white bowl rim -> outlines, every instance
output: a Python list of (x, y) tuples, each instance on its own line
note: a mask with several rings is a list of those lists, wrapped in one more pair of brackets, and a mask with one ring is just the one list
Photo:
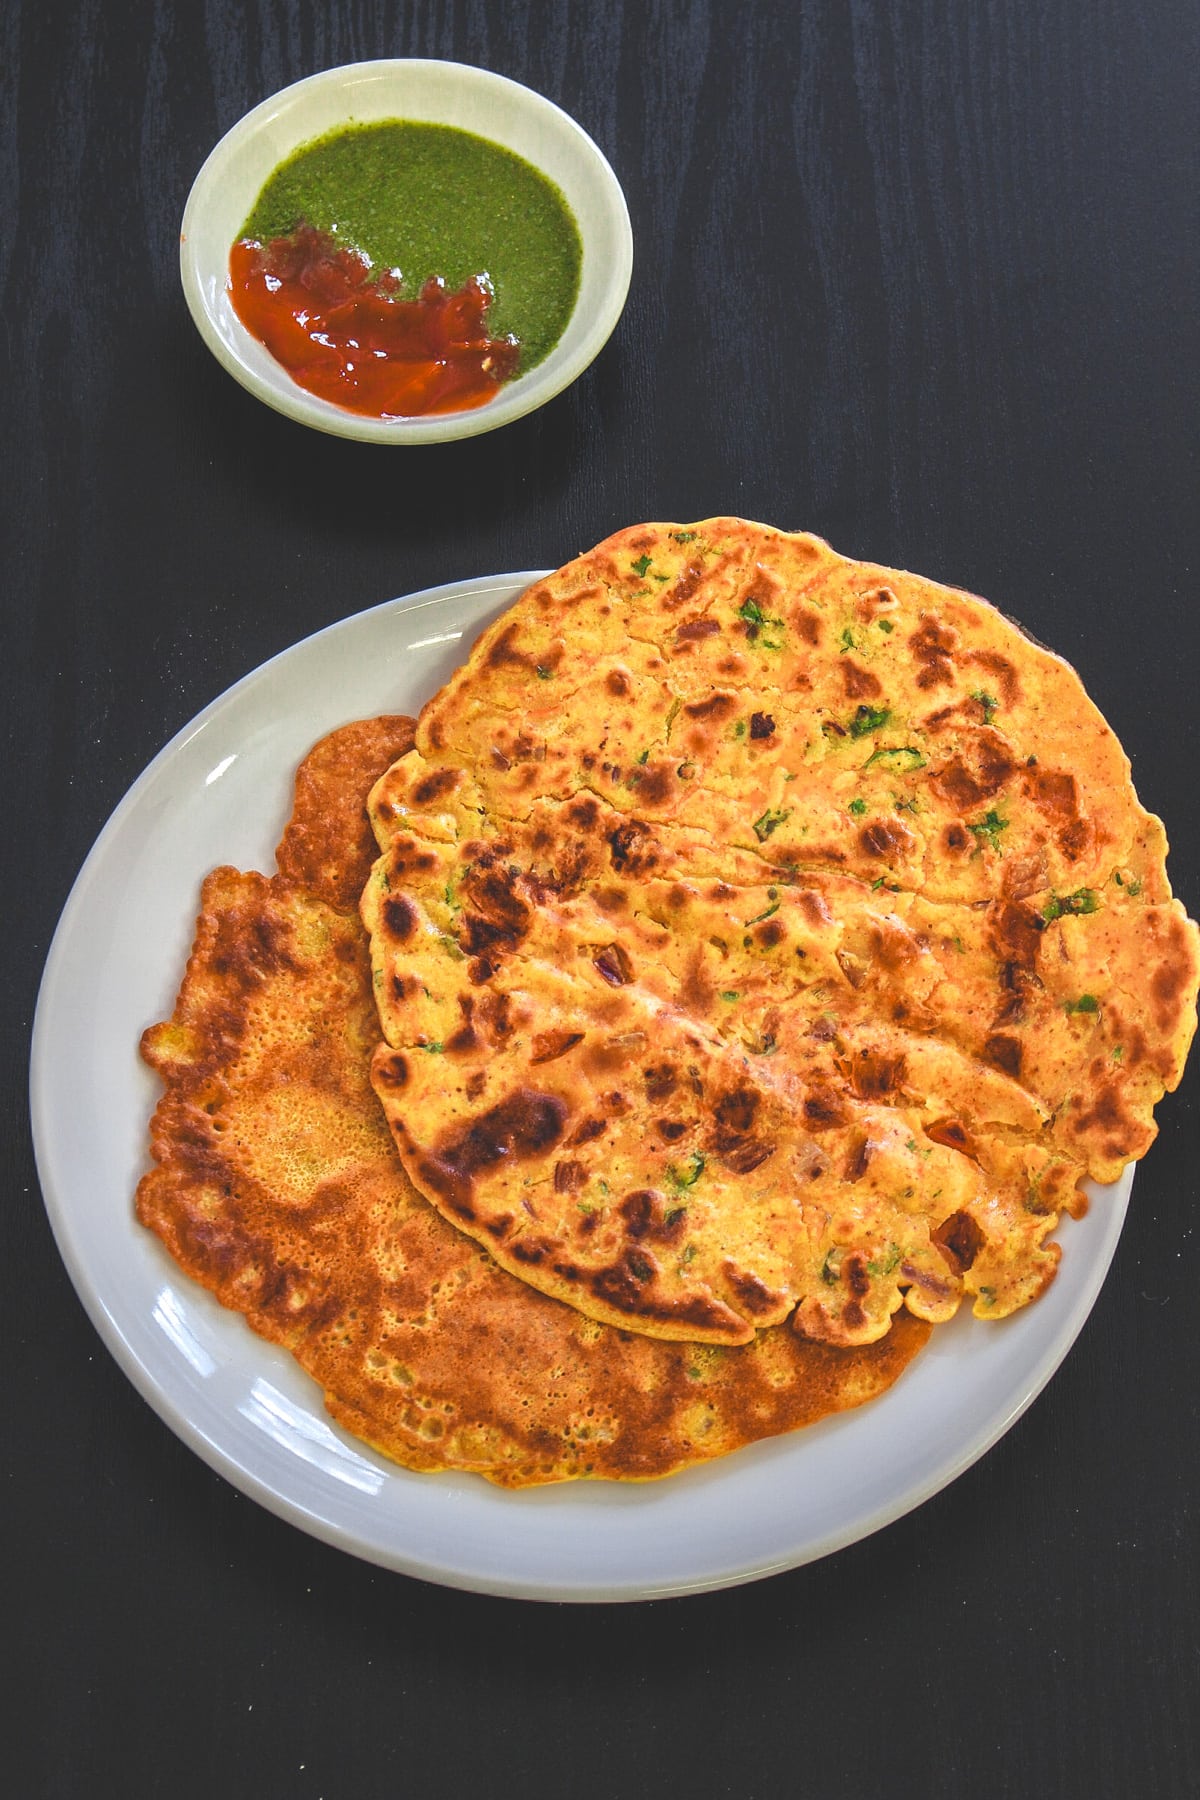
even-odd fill
[[(536, 90), (481, 66), (437, 59), (397, 58), (356, 62), (320, 71), (273, 93), (241, 117), (219, 140), (197, 173), (186, 203), (180, 230), (180, 273), (187, 306), (205, 343), (225, 369), (260, 400), (294, 420), (333, 435), (369, 442), (407, 444), (447, 441), (494, 430), (542, 406), (576, 380), (608, 340), (624, 308), (632, 271), (632, 233), (625, 197), (613, 169), (595, 142), (569, 114)], [(576, 306), (559, 342), (539, 364), (504, 387), (494, 399), (472, 410), (389, 421), (357, 415), (303, 391), (246, 331), (225, 299), (226, 257), (237, 226), (222, 249), (220, 270), (198, 241), (207, 214), (226, 196), (233, 166), (267, 132), (330, 95), (361, 93), (373, 85), (385, 93), (430, 78), (503, 104), (571, 158), (579, 180), (572, 207), (583, 243), (583, 267)], [(244, 217), (270, 171), (294, 149), (336, 127), (340, 116), (350, 123), (411, 116), (439, 123), (399, 97), (394, 106), (359, 117), (348, 107), (321, 123), (289, 132), (289, 144), (265, 160), (240, 215)], [(486, 121), (458, 125), (511, 149), (504, 132), (493, 132)], [(560, 173), (524, 148), (516, 150), (563, 190)], [(598, 271), (590, 306), (585, 312), (586, 281)], [(582, 218), (578, 194), (587, 193), (593, 212)]]

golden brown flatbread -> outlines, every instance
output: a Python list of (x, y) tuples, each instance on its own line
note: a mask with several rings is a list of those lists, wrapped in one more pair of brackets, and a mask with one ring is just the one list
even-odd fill
[(321, 739), (302, 760), (295, 774), (293, 811), (276, 851), (276, 870), (283, 879), (339, 911), (357, 911), (363, 871), (374, 859), (376, 847), (365, 801), (373, 777), (390, 748), (397, 758), (413, 748), (415, 722), (406, 716), (390, 715), (346, 724)]
[(381, 854), (362, 897), (384, 1037), (373, 1074), (407, 1172), (421, 1192), (513, 1274), (595, 1319), (670, 1339), (739, 1344), (790, 1317), (806, 1336), (846, 1345), (878, 1340), (902, 1306), (930, 1321), (948, 1318), (968, 1293), (978, 1316), (1000, 1319), (1038, 1294), (1054, 1274), (1060, 1249), (1048, 1239), (1062, 1211), (1080, 1212), (1084, 1177), (1110, 1181), (1153, 1140), (1153, 1104), (1178, 1081), (1195, 1024), (1199, 934), (1169, 891), (1162, 824), (1137, 803), (1125, 754), (1069, 667), (980, 600), (904, 573), (846, 560), (818, 539), (725, 518), (627, 529), (533, 587), (489, 631), (419, 720), (415, 746), (376, 785), (370, 807)]
[(369, 870), (373, 846), (362, 839), (363, 800), (374, 778), (412, 739), (407, 721), (381, 719), (347, 727), (318, 745), (298, 771), (295, 813), (279, 848), (275, 878), (218, 868), (204, 883), (196, 939), (173, 1017), (145, 1033), (142, 1052), (166, 1083), (151, 1129), (155, 1165), (138, 1186), (137, 1212), (184, 1270), (266, 1338), (287, 1348), (323, 1388), (330, 1413), (348, 1430), (412, 1470), (472, 1470), (501, 1485), (517, 1486), (591, 1476), (629, 1480), (661, 1476), (871, 1399), (896, 1379), (929, 1334), (918, 1320), (867, 1351), (844, 1352), (771, 1331), (745, 1350), (659, 1343), (595, 1323), (515, 1280), (416, 1194), (399, 1163), (368, 1077), (378, 1033), (365, 934), (352, 906)]

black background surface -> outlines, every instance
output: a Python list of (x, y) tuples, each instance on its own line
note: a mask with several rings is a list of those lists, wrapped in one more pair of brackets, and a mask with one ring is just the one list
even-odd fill
[[(225, 686), (304, 634), (391, 596), (475, 574), (560, 563), (625, 523), (728, 511), (823, 533), (840, 549), (981, 591), (1073, 661), (1130, 752), (1141, 798), (1168, 821), (1175, 891), (1200, 912), (1196, 582), (1198, 30), (1185, 0), (770, 0), (743, 6), (683, 0), (82, 4), (12, 0), (0, 10), (0, 190), (6, 414), (3, 593), (4, 779), (3, 1164), (0, 1766), (8, 1792), (30, 1797), (537, 1794), (1185, 1796), (1200, 1788), (1200, 1647), (1197, 1536), (1197, 1067), (1164, 1106), (1112, 1273), (1079, 1343), (1040, 1401), (984, 1460), (914, 1515), (829, 1560), (738, 1591), (635, 1607), (557, 1608), (448, 1592), (366, 1566), (276, 1520), (209, 1471), (136, 1396), (94, 1334), (60, 1264), (40, 1202), (27, 1121), (26, 1062), (38, 977), (61, 904), (104, 819), (159, 746)], [(634, 285), (614, 339), (570, 392), (501, 434), (414, 453), (323, 438), (268, 412), (217, 368), (187, 318), (177, 279), (178, 223), (191, 178), (218, 137), (269, 92), (325, 66), (386, 54), (474, 61), (532, 85), (572, 113), (606, 151), (626, 189), (635, 235)]]

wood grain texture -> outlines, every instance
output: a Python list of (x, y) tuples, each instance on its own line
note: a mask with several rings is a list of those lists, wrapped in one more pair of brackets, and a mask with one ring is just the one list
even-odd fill
[[(0, 1123), (8, 1230), (0, 1278), (7, 1472), (1, 1487), (7, 1772), (22, 1796), (340, 1796), (358, 1792), (775, 1795), (1179, 1796), (1200, 1792), (1200, 1561), (1197, 1552), (1197, 1070), (1166, 1105), (1110, 1281), (1079, 1344), (1036, 1407), (984, 1461), (916, 1514), (832, 1560), (729, 1595), (588, 1614), (448, 1594), (375, 1571), (294, 1532), (227, 1488), (146, 1410), (92, 1334), (58, 1260), (40, 1204), (26, 1122), (25, 1063), (38, 976), (59, 907), (108, 812), (159, 746), (218, 691), (299, 636), (389, 596), (458, 577), (561, 561), (634, 519), (733, 512), (822, 533), (841, 549), (982, 591), (1074, 662), (1131, 753), (1142, 799), (1168, 820), (1175, 888), (1200, 911), (1196, 453), (1200, 26), (1185, 0), (753, 0), (143, 0), (11, 0), (0, 11), (0, 270), (7, 433), (0, 498), (7, 873), (0, 1030), (6, 1061)], [(603, 146), (625, 186), (635, 231), (635, 274), (624, 318), (599, 360), (567, 394), (502, 434), (414, 454), (319, 438), (260, 407), (216, 366), (190, 325), (176, 279), (178, 221), (193, 174), (224, 129), (274, 89), (326, 65), (391, 54), (475, 61), (530, 84), (567, 108)]]

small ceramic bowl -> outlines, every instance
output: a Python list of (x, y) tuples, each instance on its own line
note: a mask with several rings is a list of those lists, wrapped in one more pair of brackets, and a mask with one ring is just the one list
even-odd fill
[[(293, 419), (328, 433), (369, 442), (415, 444), (466, 437), (495, 429), (530, 412), (563, 390), (589, 365), (609, 337), (623, 309), (632, 269), (632, 235), (623, 192), (607, 160), (581, 127), (550, 101), (513, 81), (480, 68), (442, 61), (407, 59), (365, 62), (324, 71), (283, 90), (248, 113), (223, 137), (201, 168), (188, 198), (181, 227), (181, 277), (188, 306), (205, 342), (228, 371), (258, 398)], [(548, 356), (527, 373), (505, 384), (493, 399), (471, 411), (388, 420), (359, 416), (303, 391), (235, 316), (228, 289), (229, 250), (269, 174), (298, 147), (342, 125), (389, 119), (439, 123), (472, 131), (518, 153), (558, 185), (573, 213), (584, 245), (579, 294), (566, 330)]]

